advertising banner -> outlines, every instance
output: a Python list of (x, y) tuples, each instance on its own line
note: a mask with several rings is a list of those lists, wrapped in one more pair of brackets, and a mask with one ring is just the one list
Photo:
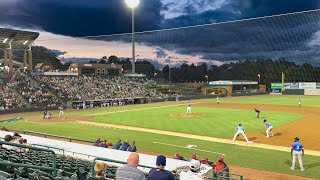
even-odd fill
[(304, 94), (307, 95), (320, 95), (320, 89), (305, 89), (305, 90)]
[(287, 89), (299, 89), (299, 83), (293, 82), (295, 83), (284, 83), (284, 88)]
[(316, 83), (314, 82), (300, 82), (299, 85), (299, 89), (316, 89)]
[(271, 83), (271, 89), (282, 89), (282, 83)]
[(316, 89), (320, 89), (320, 82), (317, 82), (316, 85)]

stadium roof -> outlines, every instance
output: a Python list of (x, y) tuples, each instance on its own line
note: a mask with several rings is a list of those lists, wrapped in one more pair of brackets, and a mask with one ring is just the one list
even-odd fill
[(28, 48), (30, 44), (31, 44), (38, 38), (39, 34), (38, 32), (32, 32), (16, 30), (10, 29), (0, 28), (0, 49), (4, 49), (9, 47), (9, 43), (11, 42), (11, 48), (14, 50), (24, 50)]

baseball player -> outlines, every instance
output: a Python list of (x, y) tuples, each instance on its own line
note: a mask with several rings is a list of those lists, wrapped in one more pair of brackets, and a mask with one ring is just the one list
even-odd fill
[(234, 142), (236, 138), (239, 134), (242, 134), (244, 137), (247, 143), (251, 143), (253, 142), (249, 141), (245, 134), (245, 130), (240, 123), (237, 128), (235, 130), (236, 132), (232, 141)]
[(64, 109), (62, 105), (59, 107), (59, 118), (61, 118), (62, 114), (64, 117)]
[(269, 138), (269, 134), (271, 136), (273, 136), (273, 127), (265, 118), (263, 121), (266, 128), (267, 128), (266, 131), (266, 137)]
[(257, 117), (256, 118), (258, 119), (260, 115), (260, 110), (259, 110), (255, 108), (254, 109), (257, 114)]
[(299, 138), (297, 137), (294, 138), (294, 143), (292, 145), (291, 149), (292, 163), (291, 170), (294, 170), (296, 158), (298, 158), (299, 164), (302, 172), (303, 170), (304, 172), (304, 169), (301, 156), (305, 155), (304, 154), (304, 149), (303, 145), (299, 142)]
[(219, 104), (220, 103), (219, 98), (219, 96), (217, 96), (216, 99), (216, 103)]
[(301, 106), (302, 105), (302, 101), (300, 97), (298, 100), (298, 105)]
[(189, 114), (187, 113), (191, 114), (191, 104), (188, 100), (187, 108), (187, 112), (185, 113)]

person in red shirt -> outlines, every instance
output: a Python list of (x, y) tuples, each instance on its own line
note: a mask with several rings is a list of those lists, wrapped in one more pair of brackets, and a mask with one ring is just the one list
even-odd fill
[(201, 164), (209, 165), (209, 162), (207, 157), (205, 158), (202, 160), (201, 159)]
[(216, 163), (215, 172), (218, 178), (223, 177), (224, 177), (228, 174), (225, 173), (228, 172), (229, 168), (228, 170), (228, 167), (224, 161), (224, 159), (221, 155), (221, 157), (219, 157), (219, 159)]

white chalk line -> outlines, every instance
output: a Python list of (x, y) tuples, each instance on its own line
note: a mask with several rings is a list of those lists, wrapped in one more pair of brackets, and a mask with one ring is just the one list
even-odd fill
[(226, 156), (226, 154), (217, 152), (211, 151), (200, 149), (194, 148), (190, 148), (182, 146), (171, 144), (159, 142), (152, 142), (155, 144), (159, 144), (168, 146), (177, 147), (181, 148), (194, 150), (199, 151), (210, 153), (215, 154), (219, 154), (223, 156)]

